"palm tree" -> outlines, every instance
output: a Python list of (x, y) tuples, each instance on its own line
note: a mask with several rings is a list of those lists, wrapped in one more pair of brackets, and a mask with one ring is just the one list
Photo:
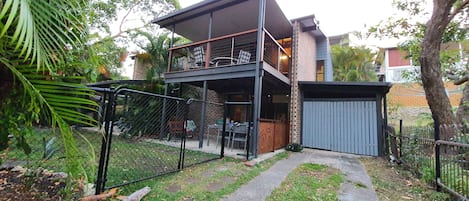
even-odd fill
[[(139, 31), (134, 37), (138, 36), (142, 36), (145, 40), (138, 41), (136, 44), (146, 52), (149, 56), (148, 61), (151, 65), (147, 73), (146, 79), (151, 80), (160, 78), (160, 75), (166, 71), (168, 64), (169, 60), (168, 53), (171, 43), (171, 39), (168, 33), (164, 33), (156, 34), (147, 32)], [(172, 41), (173, 44), (180, 44), (188, 41), (180, 37), (175, 37)]]
[[(1, 92), (0, 97), (5, 100), (10, 96), (10, 92), (17, 91), (23, 92), (27, 99), (20, 99), (21, 102), (0, 107), (0, 115), (4, 118), (15, 114), (3, 112), (16, 105), (20, 108), (25, 108), (29, 111), (18, 111), (22, 112), (29, 112), (33, 117), (24, 122), (27, 126), (31, 126), (33, 121), (39, 119), (39, 115), (46, 116), (50, 125), (54, 128), (58, 128), (63, 140), (66, 154), (66, 165), (69, 175), (77, 177), (81, 171), (81, 164), (79, 160), (77, 147), (70, 127), (70, 123), (93, 125), (95, 121), (90, 117), (79, 112), (78, 109), (92, 110), (96, 103), (86, 98), (92, 95), (92, 91), (80, 84), (82, 77), (67, 75), (65, 66), (80, 66), (79, 62), (69, 60), (70, 56), (75, 50), (80, 49), (87, 37), (86, 14), (87, 1), (77, 0), (50, 0), (46, 1), (28, 0), (3, 0), (0, 4), (0, 72), (5, 72), (6, 79), (12, 82), (0, 82), (0, 89), (5, 88), (10, 90)], [(25, 133), (17, 132), (17, 128), (11, 126), (23, 126), (12, 124), (0, 124), (0, 139), (8, 139), (8, 134), (13, 132), (16, 139), (23, 142)], [(0, 150), (6, 149), (9, 143), (0, 143)], [(28, 151), (26, 144), (23, 148)]]
[(373, 81), (377, 79), (374, 69), (373, 63), (375, 55), (369, 49), (362, 47), (336, 46), (332, 46), (332, 60), (334, 68), (334, 81)]

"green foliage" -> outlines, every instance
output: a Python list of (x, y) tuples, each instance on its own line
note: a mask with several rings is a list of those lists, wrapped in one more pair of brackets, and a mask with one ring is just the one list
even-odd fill
[[(16, 146), (21, 149), (27, 154), (31, 153), (31, 149), (29, 145), (26, 140), (26, 136), (31, 135), (32, 131), (32, 122), (37, 119), (39, 110), (37, 108), (33, 108), (26, 97), (22, 97), (21, 92), (16, 92), (18, 91), (14, 90), (10, 94), (10, 96), (3, 100), (0, 104), (0, 150), (4, 150), (9, 147), (10, 136), (16, 139)], [(18, 104), (18, 100), (20, 100), (20, 104)]]
[[(145, 51), (146, 54), (150, 54), (148, 58), (139, 58), (143, 60), (143, 63), (150, 63), (151, 67), (147, 70), (147, 80), (156, 80), (161, 79), (162, 73), (166, 72), (167, 67), (169, 62), (169, 49), (171, 44), (171, 39), (168, 32), (164, 32), (157, 34), (153, 33), (155, 32), (136, 31), (137, 32), (131, 36), (135, 39), (135, 44)], [(172, 41), (173, 44), (177, 45), (188, 41), (180, 37), (175, 37)]]
[(288, 151), (297, 152), (301, 152), (303, 150), (303, 146), (301, 144), (295, 143), (291, 143), (287, 145), (285, 149)]
[(375, 55), (375, 53), (372, 53), (370, 49), (363, 47), (336, 46), (335, 46), (332, 46), (332, 61), (334, 68), (334, 81), (350, 81), (354, 82), (359, 81), (375, 81), (377, 78), (376, 74), (374, 70), (375, 68), (373, 64)]
[[(77, 111), (77, 109), (92, 110), (96, 103), (87, 99), (93, 92), (80, 84), (82, 77), (78, 76), (67, 76), (62, 72), (67, 63), (66, 58), (71, 55), (71, 50), (80, 48), (87, 36), (87, 27), (83, 27), (85, 20), (84, 8), (87, 6), (86, 2), (79, 0), (64, 1), (60, 0), (41, 1), (7, 0), (0, 11), (0, 69), (10, 72), (15, 79), (15, 84), (11, 85), (13, 89), (23, 91), (23, 98), (14, 100), (16, 105), (9, 104), (4, 110), (14, 109), (25, 112), (24, 115), (6, 112), (4, 119), (9, 119), (10, 123), (1, 131), (9, 130), (3, 133), (13, 132), (18, 143), (25, 147), (27, 132), (18, 132), (23, 128), (30, 129), (33, 120), (37, 120), (39, 112), (46, 117), (49, 124), (54, 127), (58, 127), (65, 145), (67, 172), (71, 175), (77, 177), (82, 173), (80, 169), (81, 163), (77, 156), (78, 152), (69, 123), (81, 123), (93, 126), (94, 122), (92, 118)], [(11, 124), (12, 117), (17, 118), (16, 114), (26, 117), (17, 121), (18, 125)], [(21, 108), (27, 107), (25, 111)]]
[(468, 185), (469, 185), (468, 180), (469, 182), (469, 171), (467, 170), (462, 170), (459, 163), (455, 163), (451, 162), (447, 164), (442, 166), (441, 180), (444, 181), (450, 181), (448, 182), (444, 182), (448, 187), (456, 191), (457, 192), (464, 192)]
[(434, 183), (436, 176), (436, 172), (434, 167), (428, 166), (424, 166), (421, 171), (422, 173), (422, 178), (425, 182), (430, 183)]
[[(88, 39), (90, 45), (87, 47), (95, 53), (93, 60), (95, 61), (94, 71), (99, 70), (101, 75), (97, 80), (100, 81), (110, 79), (124, 79), (121, 75), (122, 71), (122, 63), (127, 55), (127, 49), (133, 43), (139, 40), (138, 36), (141, 31), (151, 35), (159, 31), (157, 25), (151, 23), (151, 20), (158, 17), (180, 8), (179, 0), (110, 0), (106, 1), (91, 1), (89, 6), (86, 10), (89, 14), (87, 18), (91, 32)], [(117, 26), (118, 30), (111, 30), (111, 25)]]

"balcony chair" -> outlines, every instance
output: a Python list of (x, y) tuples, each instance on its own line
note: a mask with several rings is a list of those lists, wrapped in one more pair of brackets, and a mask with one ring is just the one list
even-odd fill
[(196, 68), (203, 67), (205, 64), (205, 51), (203, 47), (204, 46), (197, 46), (199, 47), (195, 47), (193, 51), (194, 59), (194, 68)]
[(217, 57), (211, 60), (212, 63), (216, 63), (215, 64), (216, 67), (226, 65), (232, 65), (236, 63), (237, 64), (242, 64), (249, 63), (250, 61), (251, 53), (247, 51), (241, 50), (240, 50), (237, 60), (236, 58), (228, 57)]
[(233, 126), (232, 130), (231, 147), (232, 151), (234, 147), (234, 142), (240, 142), (244, 143), (244, 151), (246, 150), (248, 135), (249, 124), (247, 122), (234, 126)]
[(251, 53), (247, 51), (241, 50), (240, 50), (237, 61), (237, 64), (242, 64), (251, 62), (250, 61)]

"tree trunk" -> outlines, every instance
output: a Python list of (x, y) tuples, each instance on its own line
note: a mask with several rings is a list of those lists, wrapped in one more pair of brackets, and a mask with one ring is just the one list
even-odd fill
[(441, 73), (440, 54), (439, 56), (442, 35), (450, 20), (448, 16), (453, 4), (454, 4), (455, 0), (434, 0), (433, 10), (431, 18), (427, 23), (424, 37), (422, 43), (422, 50), (420, 59), (421, 69), (421, 77), (428, 104), (433, 115), (438, 117), (441, 124), (452, 124), (456, 122), (456, 119), (451, 109), (450, 101), (446, 93)]
[(464, 124), (469, 124), (469, 82), (466, 82), (464, 87), (463, 90), (463, 95), (457, 111), (456, 116), (459, 123)]

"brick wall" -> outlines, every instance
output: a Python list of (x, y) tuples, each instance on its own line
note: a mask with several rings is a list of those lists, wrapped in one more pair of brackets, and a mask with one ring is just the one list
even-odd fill
[[(428, 106), (423, 87), (419, 84), (415, 83), (395, 83), (390, 90), (388, 97), (390, 99), (396, 104), (397, 104), (401, 107), (426, 107)], [(445, 83), (445, 87), (449, 96), (451, 104), (454, 108), (458, 106), (462, 97), (462, 86), (457, 86), (451, 83)]]
[[(207, 90), (207, 99), (205, 119), (204, 128), (206, 130), (208, 125), (216, 123), (216, 119), (222, 119), (224, 110), (223, 105), (219, 105), (225, 102), (226, 98), (225, 96), (216, 92), (212, 90)], [(198, 129), (200, 129), (200, 124), (202, 109), (202, 102), (200, 101), (194, 101), (189, 108), (188, 115), (188, 119), (194, 120), (196, 124)], [(184, 87), (187, 89), (192, 90), (196, 90), (199, 95), (200, 99), (201, 100), (203, 93), (203, 89), (199, 87), (189, 87), (191, 88)]]
[(298, 61), (299, 39), (299, 35), (301, 31), (300, 22), (294, 22), (293, 25), (292, 49), (292, 63), (291, 76), (290, 80), (291, 82), (291, 86), (290, 117), (290, 143), (300, 143), (301, 121), (300, 123), (301, 118), (299, 115), (301, 114), (300, 109), (301, 111), (300, 96), (298, 84), (298, 65), (299, 65)]

